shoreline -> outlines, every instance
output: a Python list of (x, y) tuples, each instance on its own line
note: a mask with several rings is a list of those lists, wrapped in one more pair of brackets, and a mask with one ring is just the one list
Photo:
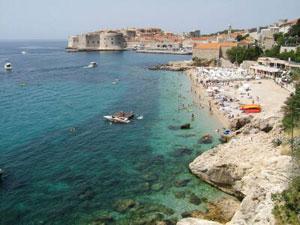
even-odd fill
[[(232, 217), (225, 225), (233, 225), (248, 224), (255, 225), (275, 225), (275, 220), (272, 212), (274, 205), (272, 198), (272, 194), (281, 192), (286, 189), (294, 167), (291, 156), (282, 153), (284, 145), (274, 146), (273, 142), (276, 138), (279, 140), (288, 140), (280, 126), (281, 120), (283, 115), (280, 111), (276, 112), (283, 104), (286, 96), (278, 101), (278, 108), (274, 111), (269, 111), (263, 112), (258, 116), (250, 117), (249, 123), (242, 126), (228, 143), (219, 145), (207, 151), (195, 159), (189, 166), (190, 171), (199, 178), (226, 193), (241, 199), (241, 203)], [(232, 122), (218, 107), (214, 99), (206, 94), (206, 88), (198, 82), (196, 72), (193, 68), (185, 72), (191, 81), (191, 90), (195, 96), (195, 102), (202, 108), (210, 108), (216, 118), (226, 127), (232, 126)], [(211, 221), (200, 215), (198, 218), (185, 218), (179, 221), (176, 225), (208, 225), (206, 224), (220, 225), (225, 223), (218, 221)], [(271, 99), (265, 101), (261, 100), (262, 104), (269, 105), (265, 103)], [(271, 82), (266, 82), (267, 86)]]
[[(195, 74), (190, 70), (186, 70), (186, 74), (189, 78), (191, 82), (191, 90), (194, 97), (194, 101), (201, 109), (205, 109), (209, 111), (210, 111), (210, 115), (216, 118), (225, 128), (229, 127), (231, 123), (217, 107), (214, 103), (213, 99), (206, 95), (204, 86), (202, 85), (197, 83)], [(208, 103), (211, 102), (211, 104)]]
[(136, 50), (136, 53), (144, 53), (148, 54), (146, 53), (155, 54), (166, 54), (181, 55), (192, 55), (192, 52), (184, 52), (180, 51), (166, 50), (150, 50), (144, 49), (146, 50)]

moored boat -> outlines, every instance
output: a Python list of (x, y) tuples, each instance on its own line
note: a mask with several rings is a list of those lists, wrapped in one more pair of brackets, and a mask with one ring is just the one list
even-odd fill
[(95, 62), (90, 62), (88, 66), (88, 68), (93, 68), (97, 67), (97, 63)]
[(132, 122), (130, 120), (134, 118), (134, 116), (133, 112), (118, 112), (112, 115), (104, 116), (105, 119), (112, 122), (117, 123), (128, 123)]
[(8, 62), (6, 64), (5, 62), (4, 69), (7, 71), (11, 71), (12, 69), (12, 64)]
[(112, 122), (117, 123), (130, 123), (130, 120), (126, 118), (122, 117), (107, 116), (104, 116), (105, 119)]

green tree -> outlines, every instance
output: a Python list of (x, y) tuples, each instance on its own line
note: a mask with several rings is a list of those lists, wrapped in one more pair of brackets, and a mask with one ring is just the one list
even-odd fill
[(266, 50), (264, 55), (268, 57), (273, 57), (278, 58), (280, 54), (280, 47), (279, 45), (275, 45), (274, 47), (268, 50)]
[(240, 64), (245, 60), (257, 60), (257, 59), (263, 52), (261, 48), (259, 46), (255, 45), (248, 48), (239, 46), (238, 47), (234, 47), (228, 50), (227, 51), (226, 53), (229, 59), (232, 63), (236, 62), (239, 64)]
[(284, 117), (282, 122), (285, 129), (291, 129), (293, 126), (298, 127), (300, 118), (300, 110), (294, 110), (296, 109), (300, 109), (300, 84), (297, 84), (295, 93), (290, 97), (288, 99), (285, 104), (284, 108)]
[(274, 39), (278, 46), (279, 45), (280, 46), (285, 44), (285, 37), (283, 33), (281, 31), (280, 33), (276, 33), (272, 36), (274, 36)]

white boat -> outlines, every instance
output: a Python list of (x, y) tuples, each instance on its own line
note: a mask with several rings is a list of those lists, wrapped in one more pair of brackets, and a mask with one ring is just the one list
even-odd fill
[(105, 119), (112, 122), (117, 123), (130, 123), (130, 120), (127, 118), (118, 117), (110, 116), (104, 116)]
[(11, 63), (7, 62), (9, 63), (7, 63), (4, 65), (4, 69), (7, 71), (11, 71), (12, 69), (12, 67)]
[(22, 51), (22, 52), (20, 53), (24, 55), (28, 53), (26, 51)]
[(90, 68), (94, 68), (97, 67), (97, 63), (95, 62), (90, 62), (88, 66), (86, 67)]

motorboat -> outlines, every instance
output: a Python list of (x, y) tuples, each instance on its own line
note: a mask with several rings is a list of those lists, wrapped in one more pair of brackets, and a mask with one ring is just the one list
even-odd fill
[(94, 68), (97, 67), (97, 63), (95, 62), (90, 62), (88, 66), (86, 67), (90, 68)]
[(122, 117), (107, 116), (104, 116), (105, 119), (112, 122), (117, 123), (130, 123), (130, 120), (128, 118)]
[(26, 51), (22, 51), (21, 54), (24, 55), (28, 53)]
[(132, 122), (130, 120), (134, 118), (134, 116), (133, 112), (118, 112), (112, 115), (104, 116), (105, 119), (112, 122), (117, 123), (128, 123)]
[(12, 64), (8, 62), (6, 64), (5, 62), (4, 69), (7, 71), (11, 71), (12, 69)]

